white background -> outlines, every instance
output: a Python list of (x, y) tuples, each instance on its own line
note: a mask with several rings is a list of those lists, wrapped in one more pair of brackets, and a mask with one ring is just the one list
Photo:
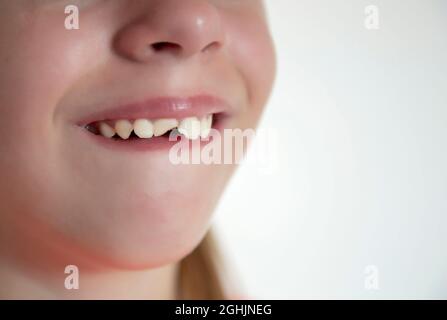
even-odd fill
[[(271, 128), (280, 134), (276, 146), (277, 163), (270, 172), (248, 165), (241, 168), (232, 181), (216, 213), (216, 223), (227, 260), (240, 277), (242, 287), (249, 298), (447, 298), (447, 25), (447, 0), (390, 0), (374, 1), (352, 0), (266, 0), (278, 53), (279, 69), (276, 85), (261, 127)], [(367, 30), (364, 25), (366, 5), (377, 5), (380, 11), (380, 30)], [(364, 286), (369, 276), (364, 269), (371, 265), (376, 268), (378, 289), (372, 290)]]

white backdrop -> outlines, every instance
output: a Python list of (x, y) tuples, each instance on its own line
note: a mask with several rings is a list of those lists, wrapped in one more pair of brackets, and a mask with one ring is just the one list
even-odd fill
[[(279, 70), (276, 85), (261, 127), (274, 129), (279, 135), (275, 148), (276, 164), (268, 173), (250, 166), (242, 167), (232, 181), (216, 213), (216, 223), (228, 260), (241, 279), (243, 287), (249, 298), (447, 298), (447, 25), (447, 0), (266, 0), (278, 52)], [(365, 9), (369, 5), (376, 5), (379, 10), (379, 30), (365, 29)]]

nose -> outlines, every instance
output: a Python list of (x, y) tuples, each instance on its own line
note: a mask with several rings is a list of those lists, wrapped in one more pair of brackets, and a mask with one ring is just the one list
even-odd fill
[(218, 50), (225, 44), (225, 34), (222, 22), (217, 8), (212, 5), (206, 0), (157, 0), (145, 2), (149, 4), (144, 8), (144, 14), (139, 16), (120, 30), (117, 34), (114, 45), (115, 51), (121, 56), (136, 62), (149, 62), (155, 57), (168, 56), (174, 56), (178, 58), (185, 58)]

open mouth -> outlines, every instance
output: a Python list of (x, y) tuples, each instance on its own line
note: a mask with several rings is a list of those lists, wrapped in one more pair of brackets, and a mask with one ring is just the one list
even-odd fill
[(143, 140), (149, 142), (162, 139), (166, 140), (174, 138), (173, 141), (177, 141), (181, 137), (191, 140), (208, 140), (212, 129), (218, 129), (219, 125), (224, 117), (222, 113), (211, 113), (201, 117), (193, 116), (180, 119), (170, 118), (148, 119), (144, 118), (134, 119), (103, 120), (90, 123), (84, 126), (85, 130), (96, 136), (108, 139), (117, 142), (132, 142), (138, 140)]
[(114, 146), (147, 149), (170, 146), (181, 138), (207, 143), (212, 139), (211, 131), (216, 130), (220, 131), (224, 128), (225, 119), (230, 117), (228, 104), (218, 98), (210, 96), (194, 96), (196, 97), (182, 98), (168, 97), (151, 99), (144, 102), (104, 110), (89, 116), (90, 120), (86, 119), (78, 122), (78, 126), (89, 136), (99, 143), (113, 148)]
[(133, 151), (168, 150), (173, 146), (180, 141), (191, 141), (190, 148), (193, 148), (196, 143), (200, 145), (205, 145), (209, 143), (214, 139), (210, 131), (215, 130), (221, 131), (223, 129), (226, 117), (222, 112), (199, 117), (192, 116), (181, 119), (169, 118), (150, 119), (142, 118), (135, 119), (103, 120), (90, 123), (82, 128), (85, 133), (97, 143), (113, 150)]

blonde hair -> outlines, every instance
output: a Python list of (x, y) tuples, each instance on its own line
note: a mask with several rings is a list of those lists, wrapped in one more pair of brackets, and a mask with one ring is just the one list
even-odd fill
[(196, 300), (221, 300), (226, 299), (223, 281), (222, 280), (222, 265), (214, 233), (211, 231), (208, 232), (199, 245), (186, 257), (180, 262), (179, 277), (179, 299)]

